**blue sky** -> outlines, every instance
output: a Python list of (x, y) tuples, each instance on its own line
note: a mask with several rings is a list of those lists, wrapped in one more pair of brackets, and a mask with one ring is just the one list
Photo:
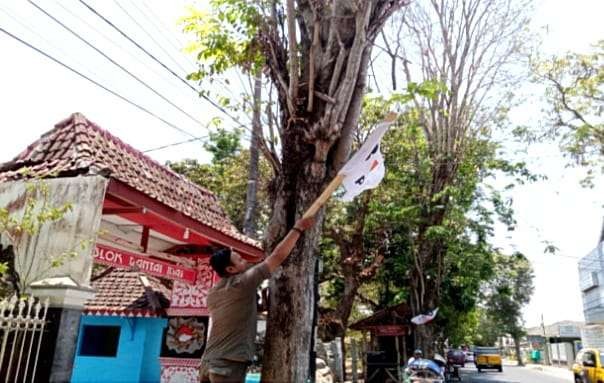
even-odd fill
[[(536, 274), (536, 290), (532, 301), (525, 311), (526, 325), (538, 324), (542, 313), (546, 322), (568, 319), (583, 320), (577, 273), (577, 259), (596, 246), (602, 222), (602, 185), (598, 181), (595, 189), (584, 189), (579, 186), (582, 171), (568, 167), (554, 144), (531, 145), (526, 156), (532, 170), (548, 176), (548, 180), (518, 188), (512, 194), (519, 224), (515, 232), (509, 233), (498, 229), (496, 243), (504, 249), (522, 251), (532, 260)], [(78, 111), (137, 148), (143, 150), (186, 140), (191, 137), (169, 127), (91, 84), (38, 54), (0, 33), (0, 50), (2, 54), (2, 70), (0, 74), (0, 103), (3, 107), (0, 116), (0, 162), (8, 160), (69, 114)], [(196, 136), (204, 136), (208, 131), (202, 126), (220, 113), (169, 74), (75, 0), (62, 0), (58, 2), (35, 0), (38, 4), (90, 40), (98, 47), (139, 76), (203, 124), (200, 125), (170, 106), (108, 62), (26, 2), (11, 0), (0, 3), (0, 26), (40, 47)], [(132, 20), (115, 2), (89, 0), (89, 3), (181, 75), (194, 68), (191, 58), (177, 50), (187, 38), (180, 35), (176, 20), (183, 15), (187, 1), (177, 0), (168, 2), (150, 1), (145, 4), (126, 0), (118, 2), (136, 21)], [(542, 0), (537, 2), (535, 18), (531, 28), (543, 36), (543, 51), (551, 53), (588, 49), (590, 44), (604, 37), (604, 23), (600, 22), (604, 11), (604, 2), (597, 0)], [(209, 159), (196, 142), (151, 152), (151, 156), (161, 162), (186, 158)], [(538, 94), (532, 94), (522, 107), (511, 112), (518, 123), (538, 124), (542, 105)], [(233, 88), (222, 86), (214, 88), (227, 95), (240, 89), (241, 79), (234, 75), (230, 78)], [(558, 256), (543, 254), (544, 240), (551, 241), (561, 249)], [(161, 44), (161, 49), (148, 34)]]

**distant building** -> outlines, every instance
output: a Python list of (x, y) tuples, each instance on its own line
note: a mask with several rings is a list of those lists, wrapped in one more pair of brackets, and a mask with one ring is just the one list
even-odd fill
[(604, 242), (601, 241), (597, 247), (579, 261), (579, 269), (580, 287), (582, 296), (585, 320), (587, 325), (584, 328), (582, 334), (583, 345), (586, 347), (594, 347), (604, 349)]
[(581, 333), (584, 326), (584, 322), (570, 321), (561, 321), (543, 327), (539, 326), (526, 329), (527, 334), (526, 338), (529, 351), (538, 350), (542, 351), (543, 363), (570, 367), (575, 359), (577, 353), (581, 347)]

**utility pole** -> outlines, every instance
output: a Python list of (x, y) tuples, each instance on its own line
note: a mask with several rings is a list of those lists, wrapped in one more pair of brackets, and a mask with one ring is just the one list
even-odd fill
[(543, 313), (541, 316), (541, 325), (544, 338), (544, 344), (545, 364), (547, 365), (551, 365), (551, 361), (549, 351), (549, 340), (546, 334)]

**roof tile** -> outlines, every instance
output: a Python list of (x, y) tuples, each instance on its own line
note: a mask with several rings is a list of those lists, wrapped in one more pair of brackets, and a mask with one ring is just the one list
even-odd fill
[(93, 174), (100, 170), (108, 170), (109, 176), (130, 186), (201, 223), (213, 228), (232, 238), (256, 247), (261, 248), (259, 243), (241, 234), (234, 226), (220, 205), (214, 194), (153, 160), (87, 119), (79, 113), (75, 113), (67, 119), (56, 124), (54, 129), (46, 133), (9, 163), (10, 167), (0, 165), (0, 182), (22, 178), (23, 174), (19, 172), (19, 168), (30, 167), (30, 175), (39, 177), (58, 176), (62, 173), (75, 174)]
[[(137, 271), (122, 269), (115, 269), (91, 283), (96, 292), (95, 297), (85, 302), (85, 311), (90, 312), (108, 312), (121, 314), (125, 314), (133, 312), (148, 312), (157, 315), (161, 315), (163, 311), (169, 304), (170, 290), (159, 281), (161, 280)], [(149, 283), (147, 288), (144, 287), (143, 278), (147, 279)]]

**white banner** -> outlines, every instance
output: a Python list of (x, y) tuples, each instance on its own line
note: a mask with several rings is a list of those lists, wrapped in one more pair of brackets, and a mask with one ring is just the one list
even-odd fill
[(355, 197), (364, 191), (370, 189), (377, 187), (383, 178), (385, 173), (384, 159), (380, 150), (381, 139), (385, 133), (394, 121), (385, 121), (377, 125), (365, 142), (342, 168), (339, 173), (344, 176), (342, 183), (347, 192), (340, 198), (345, 201), (350, 201)]

